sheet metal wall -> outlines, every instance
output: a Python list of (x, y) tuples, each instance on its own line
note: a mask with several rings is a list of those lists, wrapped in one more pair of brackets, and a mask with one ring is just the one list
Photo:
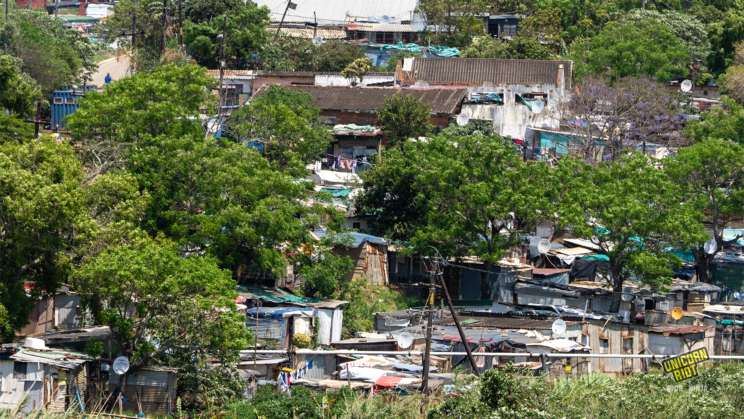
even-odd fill
[[(84, 94), (82, 89), (76, 89), (75, 91), (71, 90), (58, 90), (52, 92), (51, 109), (51, 128), (54, 129), (57, 125), (61, 128), (65, 128), (64, 117), (75, 112), (80, 106), (78, 101)], [(88, 92), (96, 89), (96, 85), (90, 85), (85, 87)]]

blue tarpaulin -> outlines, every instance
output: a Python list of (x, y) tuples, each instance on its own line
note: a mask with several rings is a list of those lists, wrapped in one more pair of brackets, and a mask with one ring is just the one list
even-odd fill
[[(388, 241), (383, 238), (366, 234), (354, 232), (349, 232), (340, 234), (338, 235), (342, 239), (347, 237), (353, 240), (349, 247), (357, 248), (365, 242), (369, 242), (373, 244), (383, 245), (387, 245)], [(314, 231), (314, 232), (319, 238), (325, 237), (326, 231), (322, 230)]]
[[(258, 316), (259, 319), (267, 319), (280, 320), (293, 314), (305, 314), (311, 316), (314, 311), (314, 308), (300, 307), (273, 307), (269, 308), (260, 308)], [(256, 318), (256, 307), (251, 309), (247, 310), (247, 316), (254, 319)]]

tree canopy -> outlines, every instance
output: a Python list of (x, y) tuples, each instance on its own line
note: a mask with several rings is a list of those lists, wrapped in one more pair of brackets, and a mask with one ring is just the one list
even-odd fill
[(391, 140), (392, 145), (414, 138), (428, 135), (435, 128), (431, 125), (430, 108), (429, 103), (421, 102), (414, 96), (410, 95), (402, 95), (397, 94), (386, 97), (382, 108), (377, 111), (377, 123)]

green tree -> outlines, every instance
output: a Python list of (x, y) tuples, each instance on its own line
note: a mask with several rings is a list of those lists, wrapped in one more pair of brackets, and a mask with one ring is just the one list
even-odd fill
[(531, 15), (520, 22), (519, 29), (519, 34), (524, 37), (553, 44), (562, 40), (562, 11), (556, 7), (536, 11)]
[[(42, 95), (39, 87), (36, 82), (27, 75), (21, 72), (22, 64), (20, 60), (11, 56), (0, 56), (0, 107), (4, 108), (15, 114), (22, 116), (29, 115), (34, 108), (34, 101), (41, 99)], [(6, 120), (3, 125), (7, 127), (11, 127), (10, 120)]]
[(245, 6), (245, 2), (238, 0), (190, 0), (187, 4), (183, 11), (185, 18), (194, 23), (198, 23), (207, 22), (212, 20), (227, 13), (233, 13), (238, 11)]
[[(476, 136), (454, 137), (440, 135), (422, 143), (406, 144), (406, 153), (412, 153), (423, 169), (414, 182), (414, 190), (421, 190), (431, 206), (412, 241), (416, 248), (423, 250), (427, 245), (434, 245), (445, 257), (476, 256), (486, 264), (484, 270), (488, 271), (508, 249), (521, 241), (520, 235), (534, 227), (554, 213), (554, 203), (558, 200), (557, 189), (545, 187), (552, 184), (547, 166), (541, 163), (526, 165), (509, 140), (498, 136)], [(482, 298), (491, 299), (490, 279), (485, 271), (481, 274), (482, 286)]]
[[(61, 282), (65, 281), (69, 272), (72, 256), (69, 252), (69, 244), (75, 242), (77, 225), (85, 216), (84, 193), (79, 186), (83, 176), (82, 167), (70, 145), (58, 143), (48, 136), (22, 143), (8, 142), (0, 146), (0, 188), (3, 199), (0, 203), (1, 218), (0, 253), (0, 303), (4, 317), (0, 329), (4, 334), (0, 337), (4, 342), (14, 339), (13, 331), (19, 330), (28, 324), (30, 313), (38, 297), (52, 294)], [(24, 285), (24, 281), (32, 281), (33, 285), (27, 295)]]
[[(744, 64), (733, 65), (727, 69), (725, 74), (719, 79), (719, 84), (726, 95), (735, 101), (740, 105), (744, 105)], [(744, 55), (744, 48), (742, 48), (742, 52)]]
[(341, 71), (342, 76), (348, 80), (352, 86), (356, 86), (357, 84), (362, 82), (365, 75), (370, 71), (371, 67), (371, 60), (365, 57), (365, 58), (358, 59), (353, 62), (346, 67)]
[(131, 146), (154, 138), (173, 139), (188, 135), (202, 135), (198, 117), (202, 106), (209, 108), (215, 104), (215, 98), (209, 91), (216, 81), (207, 75), (205, 69), (196, 65), (178, 66), (171, 64), (159, 68), (153, 73), (142, 73), (122, 79), (112, 84), (104, 92), (91, 92), (79, 101), (81, 107), (67, 118), (67, 125), (74, 140), (83, 144), (84, 159), (89, 168), (88, 177), (92, 178), (115, 167), (126, 165)]
[(297, 71), (320, 72), (340, 72), (349, 65), (356, 60), (365, 58), (363, 50), (360, 46), (335, 41), (331, 41), (318, 45), (307, 39), (280, 35), (275, 43), (270, 31), (271, 41), (264, 45), (257, 65), (260, 69), (270, 71)]
[(744, 0), (737, 0), (732, 8), (724, 15), (723, 19), (713, 22), (708, 25), (708, 35), (710, 40), (712, 52), (708, 58), (708, 68), (715, 74), (723, 73), (732, 63), (737, 43), (744, 41)]
[(249, 104), (232, 113), (227, 123), (227, 128), (237, 141), (244, 144), (259, 141), (264, 144), (263, 154), (273, 162), (277, 163), (281, 170), (295, 170), (298, 176), (304, 176), (304, 165), (329, 148), (331, 138), (326, 128), (321, 125), (320, 110), (314, 106), (314, 99), (304, 92), (272, 84), (254, 98)]
[(522, 59), (545, 60), (553, 59), (553, 55), (550, 49), (541, 44), (538, 40), (518, 35), (513, 39), (508, 41), (486, 36), (478, 39), (477, 44), (470, 45), (462, 54), (462, 58), (483, 58), (506, 59)]
[(340, 72), (354, 61), (365, 57), (363, 50), (360, 46), (335, 41), (333, 42), (325, 42), (317, 47), (314, 51), (314, 58), (305, 65), (312, 64), (310, 68), (300, 66), (297, 71)]
[(451, 123), (448, 127), (442, 130), (442, 134), (453, 136), (490, 136), (498, 134), (494, 129), (492, 121), (471, 119), (465, 126), (461, 126), (455, 122)]
[(723, 96), (721, 100), (723, 103), (723, 107), (715, 107), (708, 111), (702, 113), (699, 120), (692, 119), (685, 129), (685, 135), (689, 138), (696, 142), (704, 141), (712, 139), (720, 139), (727, 140), (744, 145), (744, 106), (738, 104), (732, 99)]
[(709, 54), (711, 53), (711, 48), (706, 27), (703, 23), (694, 16), (673, 10), (667, 10), (660, 12), (649, 10), (638, 9), (632, 11), (627, 15), (626, 20), (634, 22), (639, 22), (650, 19), (657, 21), (665, 25), (671, 34), (676, 37), (687, 50), (689, 57), (693, 64), (705, 64)]
[(22, 142), (33, 139), (34, 130), (33, 125), (25, 122), (21, 119), (13, 116), (4, 115), (0, 115), (0, 143), (3, 143), (17, 141)]
[(419, 102), (417, 98), (413, 96), (403, 95), (397, 94), (386, 97), (382, 108), (377, 111), (377, 123), (391, 140), (391, 146), (409, 139), (429, 135), (434, 128), (431, 124), (430, 107), (427, 103)]
[[(461, 45), (470, 43), (470, 35), (476, 35), (484, 32), (484, 23), (478, 15), (486, 13), (490, 5), (488, 1), (480, 0), (473, 1), (457, 0), (421, 0), (417, 6), (416, 12), (424, 18), (428, 27), (433, 28), (434, 32), (432, 42), (437, 43), (442, 42)], [(431, 36), (425, 32), (424, 37)]]
[(560, 162), (558, 175), (566, 191), (559, 206), (558, 216), (571, 234), (589, 240), (597, 247), (595, 253), (609, 257), (608, 281), (613, 293), (612, 312), (618, 312), (620, 305), (620, 297), (625, 281), (635, 278), (642, 283), (658, 289), (671, 282), (672, 271), (669, 264), (680, 265), (680, 259), (667, 251), (669, 247), (682, 248), (695, 247), (709, 238), (701, 224), (702, 214), (693, 205), (681, 205), (675, 186), (664, 171), (649, 163), (647, 157), (637, 154), (630, 157), (622, 157), (619, 161), (592, 166), (574, 159), (564, 159)]
[[(266, 29), (269, 23), (269, 10), (265, 7), (258, 8), (253, 2), (246, 2), (244, 6), (227, 14), (225, 48), (225, 54), (228, 59), (227, 66), (231, 68), (248, 68), (254, 53), (259, 53), (268, 36)], [(197, 23), (188, 21), (184, 22), (184, 43), (189, 51), (200, 64), (210, 68), (219, 68), (219, 62), (222, 56), (221, 47), (221, 41), (218, 37), (223, 33), (224, 14), (210, 20)]]
[(690, 58), (685, 47), (669, 30), (665, 24), (652, 20), (646, 20), (637, 22), (610, 23), (604, 27), (600, 33), (591, 40), (590, 49), (585, 58), (588, 69), (593, 72), (601, 74), (608, 73), (613, 79), (632, 75), (646, 75), (655, 77), (661, 81), (668, 81), (674, 76), (688, 74), (684, 63)]
[(217, 261), (208, 257), (193, 255), (184, 258), (176, 243), (163, 239), (146, 239), (131, 245), (111, 247), (75, 270), (72, 276), (73, 283), (98, 322), (109, 326), (120, 355), (129, 358), (131, 367), (120, 381), (123, 392), (126, 388), (127, 376), (160, 357), (166, 357), (176, 351), (187, 351), (191, 356), (189, 363), (200, 363), (215, 358), (221, 361), (236, 361), (239, 351), (248, 345), (250, 333), (245, 327), (245, 316), (238, 313), (235, 304), (234, 282), (229, 272), (218, 268)]
[(351, 259), (347, 256), (336, 255), (333, 251), (335, 246), (349, 246), (350, 238), (346, 236), (331, 234), (323, 237), (318, 243), (305, 245), (302, 253), (294, 260), (300, 267), (297, 272), (297, 281), (301, 282), (303, 294), (307, 297), (316, 298), (338, 298), (349, 290), (350, 282), (343, 277), (353, 271), (354, 265)]
[(724, 244), (729, 245), (742, 236), (727, 241), (723, 240), (723, 231), (731, 222), (731, 216), (739, 213), (744, 203), (744, 146), (719, 139), (712, 139), (698, 142), (688, 148), (682, 148), (674, 158), (668, 158), (663, 167), (679, 190), (680, 201), (693, 206), (701, 213), (705, 213), (712, 230), (712, 236), (718, 246), (715, 252), (707, 253), (701, 243), (691, 249), (698, 267), (697, 273), (699, 282), (711, 282), (710, 265), (719, 250), (723, 249)]
[(402, 61), (406, 58), (416, 58), (423, 57), (423, 54), (418, 52), (406, 51), (405, 50), (401, 51), (391, 50), (391, 57), (387, 61), (383, 71), (388, 72), (395, 72), (397, 67), (397, 63)]

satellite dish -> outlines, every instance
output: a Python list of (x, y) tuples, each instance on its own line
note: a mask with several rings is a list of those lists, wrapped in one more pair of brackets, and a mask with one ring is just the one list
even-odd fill
[(557, 319), (559, 320), (554, 321), (551, 328), (553, 334), (556, 335), (561, 335), (565, 333), (566, 331), (566, 322), (561, 319)]
[(704, 251), (708, 254), (713, 254), (717, 251), (718, 247), (717, 243), (716, 241), (711, 239), (704, 244)]
[(482, 86), (488, 88), (492, 88), (494, 87), (492, 83), (488, 82), (484, 82)]
[(412, 335), (410, 333), (404, 332), (397, 336), (397, 342), (400, 349), (406, 349), (410, 347), (413, 343), (414, 340)]
[(632, 301), (635, 297), (634, 291), (633, 288), (629, 287), (624, 287), (622, 291), (621, 300), (627, 302)]
[(356, 87), (366, 87), (368, 86), (364, 83), (358, 83)]
[(458, 115), (456, 121), (459, 126), (464, 126), (468, 124), (469, 120), (469, 116), (465, 113), (462, 113)]
[(558, 102), (554, 100), (550, 99), (548, 102), (548, 109), (551, 111), (556, 111), (558, 108)]
[(544, 110), (545, 105), (544, 104), (542, 101), (536, 101), (538, 102), (534, 102), (532, 106), (532, 109), (535, 114), (539, 114), (543, 112)]
[(384, 15), (379, 18), (381, 24), (389, 24), (390, 22), (390, 17), (386, 15)]
[(674, 320), (678, 320), (682, 318), (683, 314), (684, 314), (682, 309), (679, 307), (675, 307), (672, 311), (671, 315)]
[(114, 372), (118, 375), (122, 375), (127, 372), (130, 366), (128, 359), (126, 357), (120, 356), (114, 360), (113, 367), (112, 367)]
[(689, 92), (692, 88), (692, 82), (689, 80), (684, 80), (681, 84), (681, 90), (684, 92)]
[(317, 37), (313, 38), (313, 42), (317, 45), (322, 44), (323, 42), (323, 38), (319, 36), (315, 36)]
[(539, 240), (537, 247), (540, 254), (547, 254), (551, 247), (551, 244), (549, 240), (543, 238), (543, 239)]

